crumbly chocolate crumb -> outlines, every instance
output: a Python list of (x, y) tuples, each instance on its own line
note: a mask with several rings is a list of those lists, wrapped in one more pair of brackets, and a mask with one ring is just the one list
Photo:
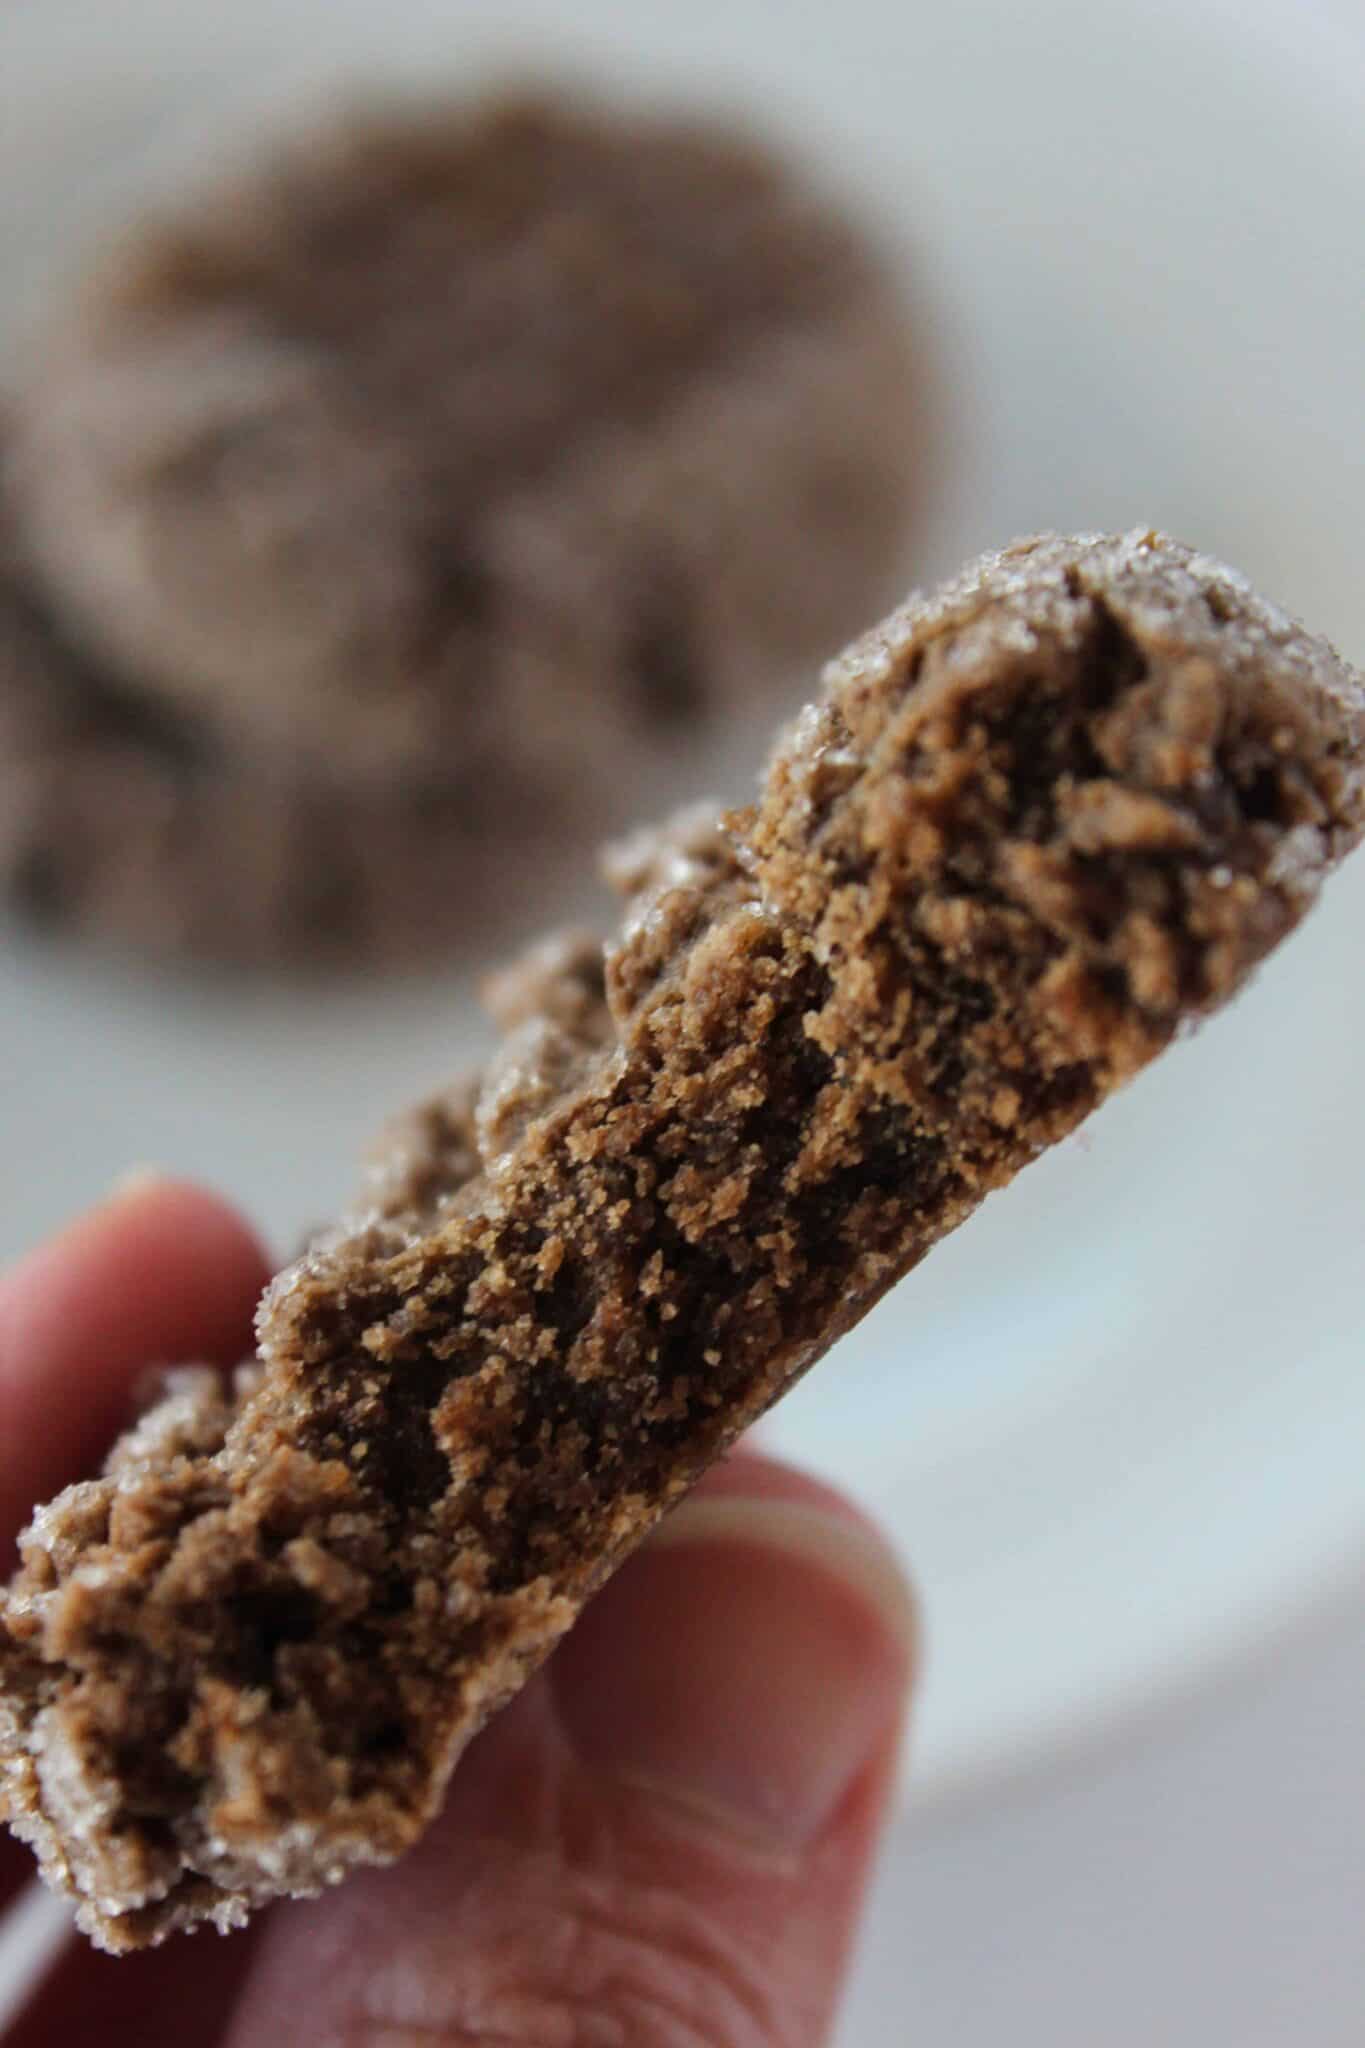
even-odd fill
[(256, 1376), (228, 1403), (203, 1379), (185, 1383), (98, 1480), (73, 1488), (36, 1516), (0, 1617), (0, 1744), (9, 1817), (101, 1944), (131, 1949), (203, 1918), (228, 1927), (278, 1893), (307, 1893), (402, 1852), (429, 1820), (465, 1742), (557, 1641), (591, 1593), (710, 1462), (940, 1237), (1198, 1018), (1219, 1006), (1308, 909), (1320, 879), (1365, 827), (1365, 683), (1230, 572), (1152, 533), (1027, 542), (978, 563), (933, 599), (912, 601), (829, 669), (824, 694), (779, 747), (756, 806), (620, 854), (614, 869), (634, 895), (620, 936), (602, 953), (571, 941), (493, 986), (514, 1041), (483, 1080), (409, 1123), (363, 1214), (278, 1277), (262, 1303)]

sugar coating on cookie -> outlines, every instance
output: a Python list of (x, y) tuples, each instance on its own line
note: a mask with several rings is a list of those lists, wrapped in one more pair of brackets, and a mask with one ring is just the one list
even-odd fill
[(230, 1401), (210, 1378), (185, 1380), (95, 1479), (38, 1512), (0, 1616), (0, 1745), (9, 1818), (99, 1943), (127, 1950), (205, 1918), (229, 1927), (275, 1895), (312, 1893), (417, 1838), (469, 1737), (551, 1649), (593, 1591), (711, 1462), (946, 1232), (1163, 1049), (1181, 1027), (1220, 1006), (1311, 905), (1321, 879), (1365, 828), (1365, 682), (1228, 570), (1152, 533), (1030, 541), (981, 560), (932, 598), (915, 598), (829, 668), (821, 698), (780, 742), (755, 806), (720, 818), (694, 813), (613, 862), (630, 897), (621, 930), (604, 949), (575, 937), (542, 948), (489, 990), (507, 1037), (487, 1072), (407, 1118), (372, 1167), (361, 1212), (274, 1281), (260, 1309), (258, 1359)]

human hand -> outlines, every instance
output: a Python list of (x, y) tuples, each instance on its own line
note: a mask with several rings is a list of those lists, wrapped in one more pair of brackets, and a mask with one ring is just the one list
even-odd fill
[[(73, 1940), (4, 2038), (7, 2048), (476, 2048), (812, 2048), (826, 2040), (872, 1852), (891, 1790), (911, 1660), (911, 1606), (894, 1562), (867, 1523), (825, 1486), (772, 1461), (746, 1453), (718, 1467), (595, 1601), (553, 1659), (460, 1761), (442, 1817), (400, 1865), (359, 1875), (322, 1900), (275, 1907), (243, 1935), (176, 1937), (162, 1949), (114, 1961)], [(248, 1350), (252, 1309), (268, 1269), (249, 1229), (217, 1198), (182, 1183), (141, 1178), (0, 1277), (0, 1543), (10, 1544), (34, 1503), (94, 1466), (128, 1414), (132, 1385), (150, 1364), (189, 1359), (231, 1364)], [(32, 1869), (26, 1850), (0, 1840), (0, 1899), (8, 1900)]]

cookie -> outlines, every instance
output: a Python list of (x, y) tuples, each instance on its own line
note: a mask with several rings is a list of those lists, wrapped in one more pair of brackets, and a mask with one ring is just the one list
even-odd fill
[(261, 1305), (258, 1358), (231, 1398), (209, 1374), (182, 1380), (91, 1480), (37, 1512), (0, 1617), (1, 1747), (8, 1817), (102, 1945), (127, 1950), (205, 1918), (227, 1928), (280, 1893), (307, 1894), (401, 1853), (429, 1821), (464, 1744), (568, 1629), (584, 1602), (704, 1469), (946, 1232), (1240, 985), (1310, 907), (1322, 878), (1365, 829), (1365, 681), (1228, 571), (1154, 534), (1027, 542), (979, 562), (935, 597), (912, 601), (830, 667), (822, 696), (780, 743), (755, 806), (626, 847), (614, 868), (631, 897), (621, 931), (603, 950), (574, 939), (542, 950), (490, 989), (506, 1037), (488, 1072), (407, 1119), (372, 1170), (362, 1212), (275, 1280)]
[[(426, 812), (450, 809), (476, 844), (553, 836), (561, 846), (619, 828), (697, 742), (839, 640), (901, 577), (920, 384), (900, 302), (879, 261), (841, 214), (759, 146), (704, 123), (581, 108), (547, 99), (350, 115), (301, 138), (123, 245), (51, 334), (13, 403), (3, 446), (3, 487), (19, 583), (65, 653), (63, 696), (97, 699), (104, 728), (140, 765), (128, 825), (179, 806), (187, 747), (214, 819), (211, 861), (176, 873), (152, 856), (173, 898), (213, 867), (266, 909), (253, 945), (269, 949), (274, 904), (289, 902), (288, 847), (326, 810), (357, 848), (359, 895), (450, 894), (451, 863), (431, 847)], [(364, 871), (370, 842), (404, 838), (409, 858), (399, 886)], [(210, 950), (221, 911), (164, 920)], [(285, 911), (275, 943), (290, 952), (309, 938)], [(120, 922), (94, 880), (84, 912)], [(99, 795), (93, 839), (113, 836)], [(268, 823), (258, 836), (251, 813), (258, 788)], [(362, 906), (352, 938), (372, 941)]]

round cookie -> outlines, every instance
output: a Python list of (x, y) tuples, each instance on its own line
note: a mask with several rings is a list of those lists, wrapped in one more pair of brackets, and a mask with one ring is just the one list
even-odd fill
[(390, 1134), (355, 1214), (274, 1279), (257, 1313), (258, 1354), (227, 1400), (211, 1374), (183, 1372), (90, 1479), (36, 1510), (0, 1610), (0, 1809), (99, 1945), (123, 1953), (209, 1920), (225, 1932), (282, 1895), (308, 1896), (406, 1852), (434, 1816), (464, 1746), (553, 1649), (591, 1596), (706, 1469), (941, 1239), (1193, 1025), (1234, 997), (1365, 833), (1365, 681), (1232, 572), (1152, 532), (1032, 540), (979, 560), (932, 598), (914, 598), (827, 668), (822, 694), (779, 744), (756, 803), (711, 823), (694, 814), (612, 863), (631, 902), (606, 948), (572, 937), (537, 949), (488, 990), (505, 1035), (479, 1080), (447, 1090)]
[[(897, 294), (854, 230), (759, 147), (696, 122), (594, 112), (544, 100), (338, 118), (126, 241), (49, 336), (13, 407), (2, 458), (12, 573), (61, 648), (63, 705), (96, 697), (102, 736), (163, 787), (168, 734), (195, 753), (200, 794), (230, 792), (211, 862), (261, 896), (288, 893), (249, 870), (269, 855), (253, 809), (359, 806), (345, 834), (411, 837), (413, 868), (436, 875), (428, 809), (454, 805), (466, 840), (519, 840), (531, 813), (562, 837), (597, 833), (657, 801), (672, 757), (839, 637), (901, 581), (916, 385)], [(273, 950), (269, 911), (246, 951)], [(88, 777), (84, 742), (70, 780), (75, 801)]]

